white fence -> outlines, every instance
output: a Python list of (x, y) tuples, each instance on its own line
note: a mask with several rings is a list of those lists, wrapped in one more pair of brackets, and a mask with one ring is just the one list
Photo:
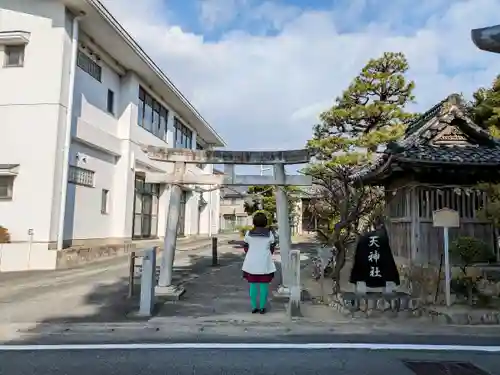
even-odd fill
[(56, 268), (57, 254), (57, 250), (48, 250), (48, 245), (44, 244), (23, 242), (24, 243), (14, 243), (0, 244), (0, 272), (7, 272), (33, 270), (52, 270)]

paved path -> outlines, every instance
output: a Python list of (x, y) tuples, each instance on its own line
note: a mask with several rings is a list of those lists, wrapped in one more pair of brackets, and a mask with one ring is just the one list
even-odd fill
[[(104, 322), (113, 321), (122, 321), (126, 319), (126, 314), (135, 308), (137, 301), (127, 299), (128, 283), (128, 261), (127, 257), (113, 260), (101, 262), (77, 269), (30, 274), (23, 277), (14, 275), (10, 278), (4, 279), (0, 286), (0, 322), (4, 323), (59, 322), (100, 321)], [(182, 248), (177, 252), (174, 273), (177, 282), (195, 276), (204, 270), (210, 262), (211, 252), (211, 247), (205, 243), (205, 247), (194, 250)], [(230, 252), (239, 251), (231, 245), (220, 245), (221, 252)]]
[[(244, 256), (241, 249), (239, 253), (232, 253), (226, 257), (221, 257), (222, 267), (216, 267), (199, 278), (195, 278), (186, 284), (187, 291), (180, 301), (164, 304), (159, 312), (159, 318), (165, 317), (178, 318), (209, 318), (213, 320), (237, 320), (253, 318), (263, 322), (272, 320), (277, 321), (285, 321), (284, 304), (270, 301), (268, 305), (268, 313), (264, 316), (250, 314), (250, 303), (248, 293), (248, 284), (242, 277), (241, 268)], [(269, 300), (272, 298), (272, 291), (277, 289), (281, 279), (279, 270), (269, 288)], [(277, 253), (274, 257), (276, 261), (280, 258)]]
[[(98, 375), (189, 375), (193, 374), (210, 375), (220, 374), (237, 375), (321, 375), (325, 374), (346, 375), (437, 375), (441, 374), (458, 375), (500, 375), (500, 361), (499, 354), (490, 354), (453, 350), (441, 352), (406, 350), (395, 350), (375, 351), (364, 349), (357, 350), (327, 349), (314, 350), (298, 344), (295, 348), (271, 348), (261, 345), (260, 349), (251, 349), (240, 346), (232, 349), (200, 348), (175, 349), (131, 348), (127, 350), (63, 350), (8, 352), (0, 351), (0, 374), (5, 375), (85, 375), (89, 374)], [(461, 362), (470, 367), (474, 365), (483, 372), (457, 371), (461, 368), (456, 363), (454, 369), (442, 372), (433, 371), (427, 367), (421, 372), (413, 372), (406, 363), (422, 362), (435, 361), (445, 365), (444, 361), (451, 362)]]

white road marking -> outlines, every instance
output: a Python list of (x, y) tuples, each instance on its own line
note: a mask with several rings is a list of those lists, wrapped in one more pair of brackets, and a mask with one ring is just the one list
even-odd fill
[(167, 350), (190, 349), (225, 349), (229, 350), (248, 349), (263, 349), (267, 350), (272, 349), (277, 350), (290, 349), (313, 350), (337, 350), (348, 349), (371, 350), (388, 350), (411, 351), (455, 351), (478, 352), (500, 353), (500, 346), (483, 346), (451, 345), (387, 344), (363, 343), (315, 343), (293, 344), (267, 343), (159, 343), (155, 344), (151, 343), (139, 343), (135, 344), (85, 344), (63, 345), (0, 345), (0, 352), (11, 351), (62, 351), (85, 350)]

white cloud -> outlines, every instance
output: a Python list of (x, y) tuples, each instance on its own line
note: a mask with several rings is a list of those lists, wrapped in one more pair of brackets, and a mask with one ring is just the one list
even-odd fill
[[(275, 21), (271, 26), (281, 30), (271, 35), (254, 35), (242, 30), (227, 32), (217, 41), (208, 41), (201, 35), (192, 34), (168, 23), (159, 11), (150, 11), (163, 3), (159, 0), (142, 0), (145, 9), (140, 13), (131, 8), (123, 7), (123, 3), (137, 4), (132, 0), (122, 0), (118, 18), (163, 67), (166, 73), (226, 139), (231, 149), (270, 149), (302, 147), (311, 134), (311, 127), (322, 109), (326, 109), (348, 84), (370, 57), (376, 57), (385, 51), (403, 51), (408, 55), (411, 67), (410, 75), (416, 81), (417, 109), (424, 110), (453, 91), (469, 94), (480, 85), (488, 84), (498, 72), (500, 56), (478, 51), (470, 40), (470, 28), (495, 24), (495, 18), (500, 12), (500, 0), (423, 0), (419, 2), (404, 0), (391, 2), (390, 12), (365, 27), (359, 23), (363, 7), (376, 0), (357, 0), (352, 2), (348, 12), (324, 11), (299, 11), (295, 8), (280, 8), (272, 2), (260, 6), (261, 13), (251, 13), (254, 18), (264, 17), (266, 22)], [(204, 17), (206, 23), (229, 22), (245, 0), (211, 0), (205, 4)], [(414, 28), (402, 30), (396, 27), (402, 19), (412, 17), (413, 13), (423, 17)], [(220, 3), (230, 1), (230, 8), (221, 10)], [(106, 5), (116, 4), (115, 0), (103, 0)], [(342, 33), (347, 23), (350, 33)], [(411, 3), (411, 12), (406, 6)]]
[(199, 5), (201, 22), (202, 20), (204, 26), (209, 29), (213, 29), (219, 26), (229, 23), (237, 17), (239, 10), (246, 7), (248, 5), (248, 0), (200, 0)]

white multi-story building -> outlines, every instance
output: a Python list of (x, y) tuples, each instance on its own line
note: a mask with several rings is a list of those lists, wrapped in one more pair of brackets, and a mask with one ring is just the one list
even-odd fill
[[(146, 184), (144, 178), (147, 172), (171, 172), (173, 167), (169, 164), (152, 161), (141, 151), (141, 145), (199, 149), (225, 146), (222, 139), (98, 0), (0, 0), (0, 225), (8, 229), (11, 237), (11, 244), (1, 244), (0, 270), (55, 269), (62, 249), (71, 246), (96, 246), (104, 244), (123, 244), (138, 239), (162, 238), (165, 226), (169, 197), (168, 185), (160, 184)], [(184, 190), (179, 235), (210, 234), (218, 231), (219, 191), (201, 192), (191, 187)], [(198, 167), (192, 164), (187, 172), (198, 174), (213, 174), (213, 166)]]

